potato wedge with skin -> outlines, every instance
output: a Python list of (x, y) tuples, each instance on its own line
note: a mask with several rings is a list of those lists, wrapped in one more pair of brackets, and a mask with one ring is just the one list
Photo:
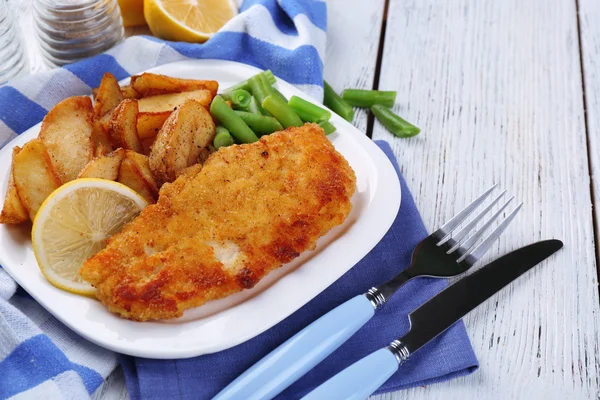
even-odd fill
[(212, 143), (215, 133), (215, 124), (209, 112), (198, 102), (194, 100), (188, 100), (171, 114), (159, 132), (150, 152), (150, 168), (158, 184), (161, 185), (166, 182), (172, 182), (186, 168), (199, 162), (199, 158)]
[(108, 131), (103, 125), (102, 120), (95, 120), (93, 126), (92, 134), (91, 136), (94, 148), (94, 157), (98, 157), (108, 155), (113, 149), (109, 136)]
[(164, 112), (139, 112), (138, 114), (137, 125), (138, 137), (142, 140), (150, 138), (155, 138), (159, 131), (162, 127), (164, 123), (173, 111), (166, 111)]
[(172, 112), (177, 107), (190, 99), (196, 100), (206, 107), (210, 106), (213, 97), (210, 91), (205, 89), (192, 91), (144, 97), (138, 100), (139, 104), (139, 113), (147, 113)]
[(111, 142), (114, 147), (120, 147), (142, 153), (143, 151), (137, 132), (138, 101), (133, 99), (129, 99), (121, 102), (121, 103), (114, 111), (109, 125)]
[[(123, 99), (138, 99), (142, 97), (141, 95), (134, 90), (131, 86), (127, 85), (120, 88)], [(92, 95), (94, 99), (96, 98), (99, 90), (99, 88), (93, 88), (92, 91)]]
[(121, 92), (124, 99), (138, 99), (142, 97), (139, 93), (134, 90), (130, 85), (126, 85), (128, 86), (122, 86), (121, 88)]
[(154, 198), (158, 198), (158, 194), (159, 190), (155, 179), (149, 166), (149, 158), (146, 156), (135, 152), (130, 150), (125, 150), (125, 157), (133, 162), (138, 170), (141, 174), (144, 180), (147, 187), (151, 193)]
[(95, 98), (94, 111), (94, 117), (100, 118), (118, 106), (123, 99), (120, 87), (115, 77), (110, 73), (105, 73), (102, 79)]
[(169, 93), (176, 93), (192, 91), (200, 89), (205, 89), (210, 91), (213, 98), (217, 94), (218, 88), (218, 82), (211, 80), (197, 80), (176, 78), (158, 74), (148, 73), (143, 73), (131, 77), (131, 87), (138, 93), (144, 97)]
[(153, 144), (154, 144), (156, 137), (151, 137), (153, 138), (149, 138), (143, 139), (140, 141), (143, 148), (143, 150), (142, 154), (146, 156), (149, 156)]
[(65, 99), (52, 108), (48, 114), (43, 119), (39, 137), (43, 142), (50, 156), (54, 168), (62, 182), (66, 183), (76, 178), (83, 167), (93, 158), (94, 150), (94, 145), (92, 141), (93, 121), (93, 112), (91, 98), (84, 96), (76, 96)]
[(129, 187), (139, 194), (151, 204), (155, 203), (158, 197), (154, 195), (154, 191), (152, 187), (150, 187), (134, 161), (126, 157), (121, 164), (117, 181)]
[(79, 174), (78, 178), (95, 178), (116, 181), (118, 177), (121, 164), (125, 156), (125, 149), (119, 148), (107, 155), (98, 157), (89, 162)]
[(44, 201), (53, 191), (62, 185), (62, 183), (52, 164), (50, 156), (42, 140), (38, 139), (33, 139), (24, 145), (20, 152), (14, 157), (12, 171), (17, 192), (22, 204), (27, 211), (31, 220), (33, 221), (37, 212)]
[(0, 223), (5, 224), (18, 224), (27, 221), (29, 218), (28, 212), (22, 204), (17, 192), (16, 186), (14, 182), (14, 177), (12, 171), (12, 166), (14, 163), (15, 156), (20, 152), (21, 148), (17, 146), (13, 148), (11, 169), (9, 172), (9, 179), (8, 186), (3, 207), (0, 213)]

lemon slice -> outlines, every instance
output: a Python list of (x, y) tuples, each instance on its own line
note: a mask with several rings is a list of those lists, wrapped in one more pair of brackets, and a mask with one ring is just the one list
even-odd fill
[(154, 35), (167, 40), (193, 42), (205, 42), (227, 22), (237, 14), (237, 8), (232, 0), (144, 0), (144, 14), (147, 24)]
[(35, 218), (32, 230), (32, 244), (34, 253), (41, 271), (46, 278), (54, 285), (69, 292), (86, 295), (93, 295), (96, 289), (80, 277), (78, 271), (84, 261), (105, 247), (107, 238), (120, 231), (124, 225), (138, 215), (147, 203), (141, 196), (126, 186), (116, 182), (99, 179), (79, 179), (70, 182), (57, 189), (44, 201)]

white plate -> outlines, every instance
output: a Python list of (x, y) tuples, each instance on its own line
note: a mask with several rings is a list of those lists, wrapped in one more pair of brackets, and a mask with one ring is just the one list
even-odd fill
[[(185, 312), (182, 318), (173, 320), (141, 323), (120, 318), (110, 312), (96, 300), (68, 293), (53, 286), (40, 273), (31, 247), (29, 227), (0, 225), (0, 263), (17, 282), (48, 311), (78, 334), (103, 347), (122, 353), (141, 357), (167, 359), (191, 357), (223, 350), (248, 340), (270, 328), (294, 312), (324, 290), (358, 262), (376, 245), (388, 230), (397, 214), (400, 204), (400, 189), (398, 179), (392, 165), (383, 152), (368, 137), (334, 113), (331, 120), (338, 132), (328, 135), (336, 149), (349, 161), (357, 176), (357, 192), (353, 199), (353, 209), (347, 220), (319, 240), (316, 250), (303, 253), (299, 258), (272, 272), (253, 288)], [(169, 64), (154, 68), (148, 71), (183, 78), (216, 79), (224, 89), (259, 72), (257, 68), (233, 62), (213, 60), (193, 60)], [(39, 134), (39, 123), (21, 135), (0, 151), (0, 192), (2, 200), (6, 191), (13, 145), (22, 145)], [(310, 97), (278, 78), (277, 88), (288, 97), (294, 95), (313, 101)]]

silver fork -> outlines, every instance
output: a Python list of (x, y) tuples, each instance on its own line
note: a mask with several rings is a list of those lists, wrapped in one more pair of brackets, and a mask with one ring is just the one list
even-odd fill
[(372, 318), (376, 310), (386, 303), (393, 294), (408, 281), (416, 277), (446, 278), (456, 276), (470, 269), (490, 248), (492, 244), (503, 232), (521, 208), (521, 203), (478, 244), (477, 243), (491, 224), (498, 219), (514, 197), (505, 202), (486, 222), (469, 236), (470, 233), (507, 191), (502, 192), (469, 222), (463, 228), (458, 229), (490, 195), (497, 185), (494, 185), (436, 231), (419, 243), (414, 249), (410, 266), (390, 280), (347, 301), (316, 320), (270, 353), (242, 374), (219, 393), (214, 399), (271, 399), (297, 380), (334, 351)]

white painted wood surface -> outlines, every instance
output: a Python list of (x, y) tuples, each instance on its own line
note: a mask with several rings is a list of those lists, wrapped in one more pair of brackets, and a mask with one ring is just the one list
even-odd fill
[[(493, 182), (499, 182), (523, 203), (525, 208), (487, 259), (538, 239), (554, 237), (564, 240), (566, 248), (550, 262), (526, 275), (466, 318), (468, 332), (482, 367), (474, 375), (444, 383), (376, 397), (388, 400), (521, 398), (576, 399), (600, 399), (600, 316), (594, 244), (581, 69), (576, 8), (576, 1), (466, 0), (443, 2), (428, 0), (390, 0), (379, 89), (399, 90), (396, 111), (422, 128), (422, 135), (408, 140), (396, 139), (376, 123), (373, 130), (373, 138), (390, 140), (428, 228), (432, 230)], [(328, 0), (329, 24), (325, 77), (338, 91), (345, 87), (373, 88), (384, 0)], [(600, 0), (579, 0), (590, 154), (593, 172), (600, 168), (600, 34)], [(122, 372), (119, 368), (94, 394), (93, 399), (128, 399)], [(26, 44), (33, 70), (45, 69), (30, 31), (25, 28)], [(28, 0), (7, 0), (19, 8), (23, 27), (30, 19)], [(354, 122), (363, 132), (367, 130), (366, 113), (358, 112)], [(148, 33), (144, 28), (129, 30), (129, 34)], [(597, 202), (600, 195), (598, 181), (594, 181)]]
[[(582, 69), (584, 73), (584, 84), (587, 128), (588, 136), (588, 154), (590, 161), (594, 200), (594, 207), (596, 222), (600, 217), (600, 102), (600, 24), (600, 0), (579, 0), (578, 4), (579, 8), (578, 18), (580, 29), (581, 53)], [(596, 248), (599, 255), (600, 248)]]
[[(492, 183), (498, 182), (524, 204), (524, 209), (486, 259), (542, 238), (561, 238), (566, 246), (555, 258), (526, 275), (466, 317), (468, 331), (481, 364), (480, 371), (461, 379), (381, 397), (396, 399), (597, 399), (600, 395), (599, 308), (590, 194), (576, 8), (573, 1), (467, 1), (397, 0), (390, 3), (379, 89), (399, 90), (396, 111), (422, 128), (422, 134), (410, 140), (395, 139), (379, 125), (375, 125), (373, 138), (390, 140), (428, 228), (432, 229), (451, 216)], [(589, 89), (599, 95), (600, 85)], [(595, 27), (596, 41), (600, 31)]]

